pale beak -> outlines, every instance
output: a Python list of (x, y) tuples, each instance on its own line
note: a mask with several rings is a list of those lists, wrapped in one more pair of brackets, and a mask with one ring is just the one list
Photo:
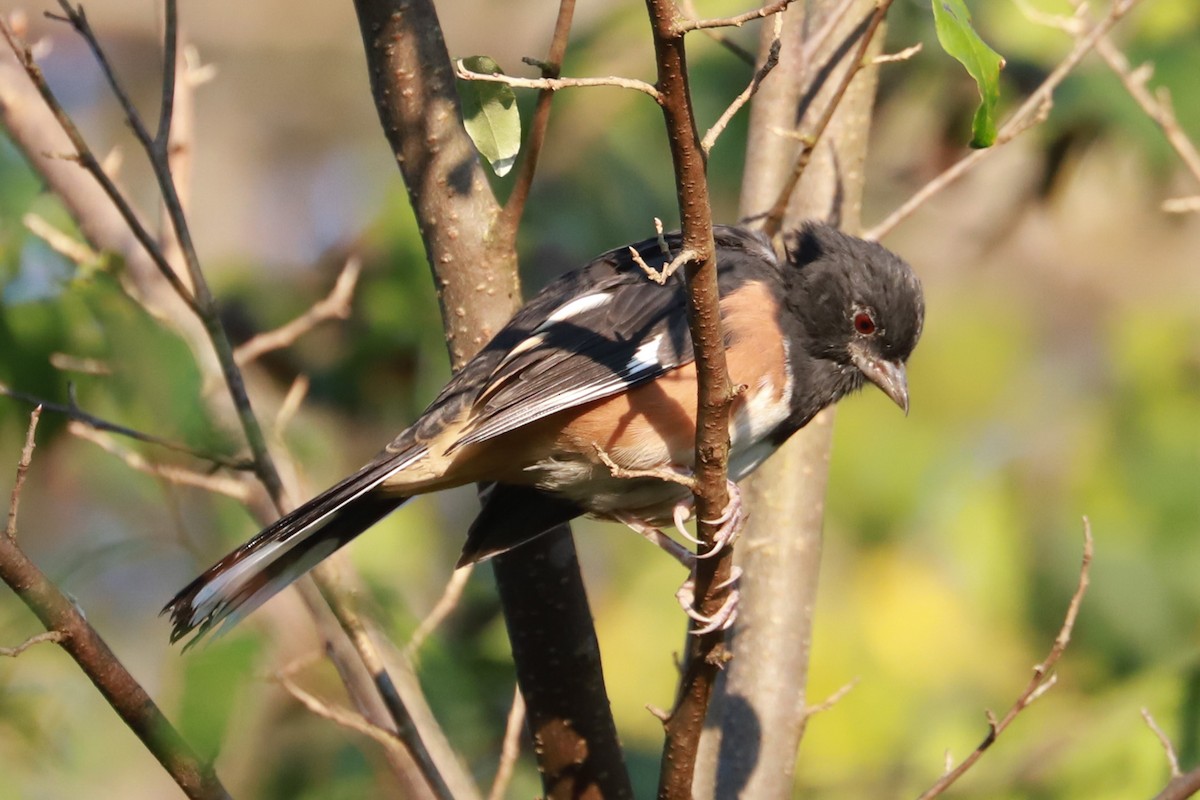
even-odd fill
[(851, 346), (852, 361), (868, 380), (877, 386), (907, 414), (909, 410), (909, 398), (905, 365), (900, 362), (880, 359), (870, 354), (863, 348)]

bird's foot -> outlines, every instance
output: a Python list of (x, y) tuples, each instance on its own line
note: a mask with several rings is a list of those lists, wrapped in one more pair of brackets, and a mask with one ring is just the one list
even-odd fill
[(691, 631), (692, 635), (700, 636), (720, 630), (728, 630), (736, 621), (740, 599), (740, 591), (737, 586), (742, 574), (741, 567), (734, 566), (729, 577), (712, 588), (714, 592), (728, 589), (727, 595), (721, 606), (712, 615), (705, 615), (694, 609), (695, 597), (695, 572), (684, 583), (676, 593), (676, 597), (685, 613), (700, 626)]

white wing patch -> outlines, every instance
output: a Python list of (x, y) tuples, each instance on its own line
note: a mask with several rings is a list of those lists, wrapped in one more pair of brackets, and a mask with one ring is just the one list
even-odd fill
[(600, 307), (612, 301), (612, 293), (602, 292), (587, 295), (577, 298), (561, 306), (548, 316), (532, 333), (536, 334), (544, 331), (554, 324), (567, 320), (572, 317)]

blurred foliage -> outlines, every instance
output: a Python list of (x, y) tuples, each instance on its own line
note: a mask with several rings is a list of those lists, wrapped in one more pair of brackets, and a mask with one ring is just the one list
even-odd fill
[[(1150, 795), (1167, 780), (1165, 759), (1137, 712), (1146, 705), (1194, 765), (1200, 749), (1200, 337), (1196, 218), (1162, 219), (1159, 200), (1196, 189), (1180, 176), (1174, 152), (1095, 56), (1063, 85), (1050, 118), (900, 228), (889, 243), (916, 265), (928, 289), (928, 327), (910, 369), (914, 411), (905, 420), (876, 392), (846, 402), (839, 413), (810, 695), (812, 703), (856, 678), (855, 690), (812, 721), (798, 759), (798, 792), (814, 797), (911, 797), (940, 774), (946, 749), (961, 759), (985, 734), (984, 708), (1003, 712), (1049, 649), (1079, 572), (1081, 515), (1091, 517), (1098, 549), (1089, 593), (1057, 686), (1035, 704), (962, 784), (957, 796), (991, 798), (1119, 798)], [(305, 491), (317, 490), (359, 464), (423, 408), (447, 375), (437, 304), (416, 225), (376, 126), (351, 15), (311, 39), (261, 44), (273, 24), (234, 40), (199, 7), (190, 10), (203, 55), (222, 70), (199, 94), (199, 164), (194, 204), (199, 243), (236, 339), (283, 324), (325, 294), (349, 252), (366, 263), (351, 320), (324, 326), (250, 371), (257, 410), (270, 420), (297, 374), (313, 381), (299, 420), (284, 431)], [(254, 531), (238, 505), (154, 480), (66, 433), (62, 419), (46, 415), (23, 509), (21, 541), (87, 614), (240, 797), (379, 797), (391, 788), (377, 748), (296, 706), (267, 675), (310, 644), (308, 623), (281, 599), (211, 647), (182, 657), (168, 646), (158, 607), (199, 568)], [(0, 138), (0, 382), (63, 403), (73, 385), (82, 407), (128, 425), (226, 453), (239, 450), (237, 432), (210, 411), (223, 389), (204, 385), (184, 344), (123, 294), (119, 262), (80, 271), (28, 234), (20, 219), (31, 210), (69, 231), (71, 223), (6, 141)], [(600, 251), (648, 234), (655, 215), (675, 225), (674, 187), (658, 109), (643, 95), (609, 89), (561, 93), (521, 236), (529, 289)], [(173, 796), (170, 783), (61, 653), (45, 644), (0, 667), (0, 764), (13, 796)], [(654, 786), (661, 729), (644, 705), (669, 705), (684, 625), (671, 594), (682, 578), (677, 567), (616, 526), (581, 522), (579, 539), (617, 720), (640, 793)], [(972, 80), (938, 51), (929, 4), (912, 0), (892, 7), (887, 49), (926, 44), (912, 61), (883, 69), (865, 206), (873, 220), (964, 152), (977, 95)], [(459, 610), (420, 652), (420, 680), (454, 744), (484, 785), (492, 776), (513, 685), (507, 642), (486, 566), (473, 577)], [(388, 632), (402, 644), (440, 594), (473, 511), (469, 492), (416, 500), (349, 549)], [(1113, 34), (1135, 63), (1152, 60), (1187, 132), (1200, 138), (1200, 6), (1189, 0), (1155, 0)], [(1001, 75), (1000, 118), (1048, 73), (1071, 45), (1062, 33), (1030, 22), (1014, 3), (972, 3), (977, 29), (1009, 60)], [(651, 75), (643, 8), (622, 5), (595, 9), (577, 25), (564, 75)], [(717, 43), (696, 34), (690, 68), (699, 118), (711, 123), (749, 78), (749, 68)], [(443, 9), (454, 53), (487, 52), (508, 65), (545, 47), (527, 32), (498, 43), (490, 11)], [(747, 118), (742, 113), (717, 144), (710, 165), (717, 219), (734, 218)], [(104, 142), (123, 136), (119, 119), (104, 117), (102, 88), (77, 76), (76, 101)], [(16, 459), (28, 407), (0, 399), (0, 471)], [(153, 19), (115, 42), (118, 67), (155, 64)], [(25, 607), (0, 590), (0, 644), (12, 645), (38, 630)], [(318, 664), (297, 677), (320, 697), (345, 702), (335, 675)], [(57, 40), (48, 68), (59, 81), (91, 69)], [(510, 796), (535, 796), (539, 783), (527, 753)], [(58, 369), (56, 354), (95, 360), (103, 374)], [(1035, 8), (1069, 14), (1069, 3), (1044, 0)], [(150, 197), (132, 165), (128, 177), (139, 197)], [(308, 80), (303, 98), (285, 82), (298, 74)], [(135, 95), (154, 97), (150, 69)], [(731, 33), (752, 49), (757, 29)], [(513, 178), (493, 179), (503, 197)], [(533, 95), (517, 93), (525, 116)]]

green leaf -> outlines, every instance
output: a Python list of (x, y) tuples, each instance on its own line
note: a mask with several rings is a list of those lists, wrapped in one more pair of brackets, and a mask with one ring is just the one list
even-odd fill
[(970, 146), (974, 148), (985, 148), (994, 144), (996, 137), (996, 107), (999, 97), (999, 73), (1006, 61), (985, 43), (971, 25), (971, 15), (963, 0), (931, 0), (938, 39), (944, 50), (962, 64), (977, 84), (981, 98), (981, 103), (975, 114), (972, 126), (973, 137)]
[[(466, 130), (480, 153), (488, 162), (497, 176), (503, 177), (511, 170), (520, 147), (521, 131), (520, 118), (513, 89), (506, 84), (486, 81), (460, 80), (458, 85)], [(488, 74), (504, 74), (494, 60), (486, 56), (473, 56), (461, 60), (463, 65), (472, 72)]]

